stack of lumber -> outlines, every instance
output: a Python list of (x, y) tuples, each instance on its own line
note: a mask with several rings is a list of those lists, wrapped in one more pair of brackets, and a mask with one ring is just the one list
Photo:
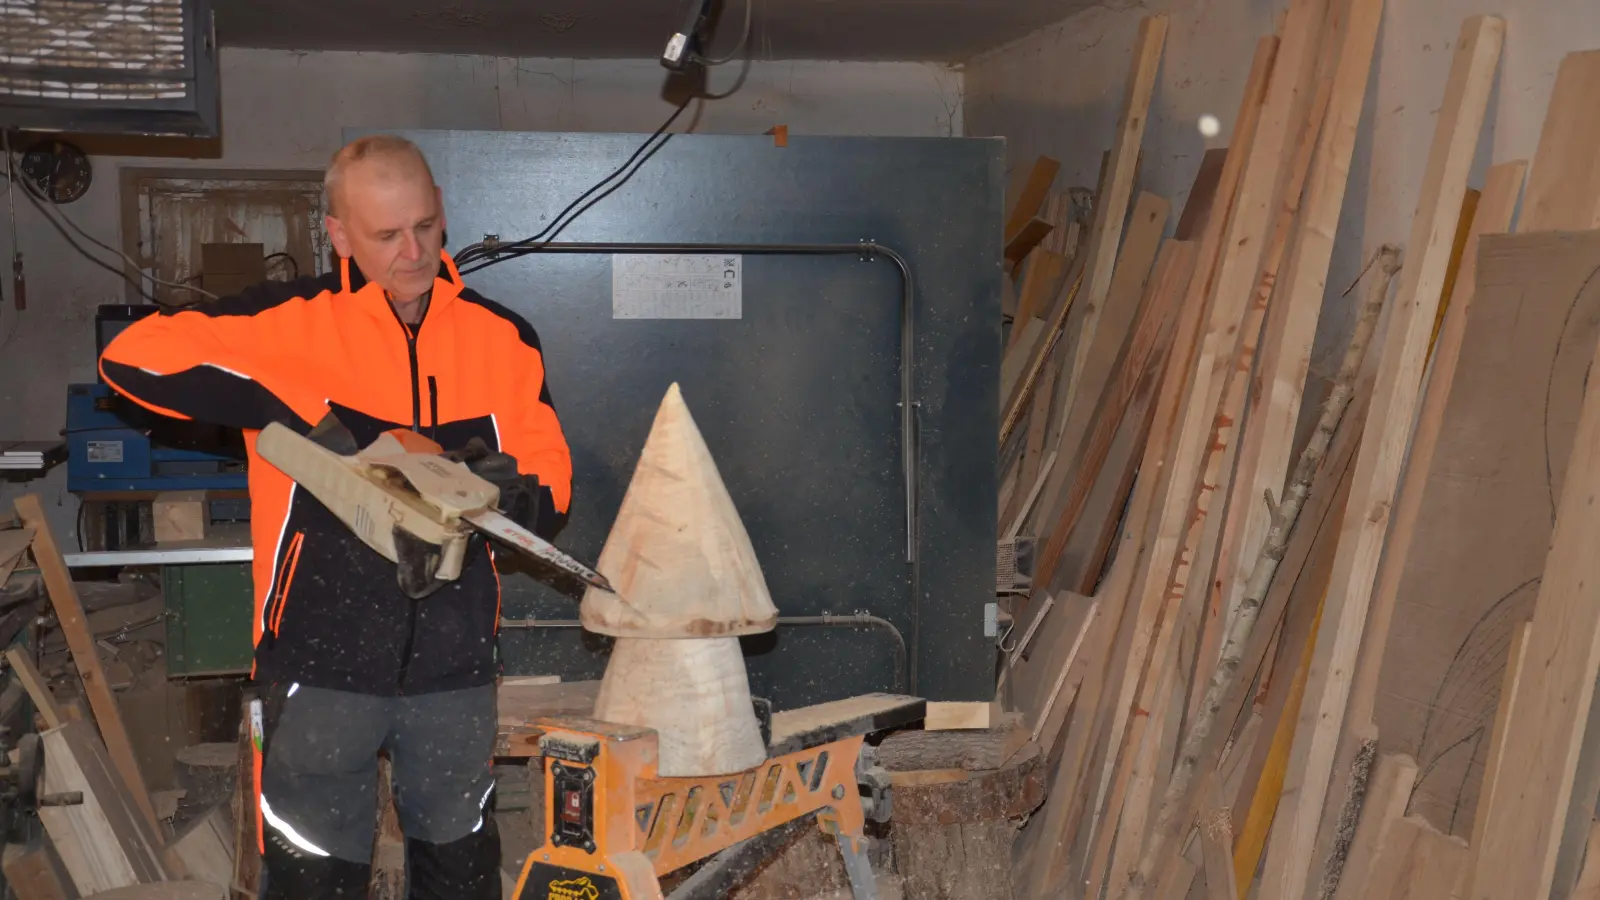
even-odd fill
[[(1046, 246), (1068, 204), (1048, 202), (1057, 165), (1041, 157), (1017, 191), (1007, 225), (1008, 264), (1019, 284), (1002, 375), (999, 541), (1035, 540), (1028, 592), (1004, 594), (1012, 626), (1003, 642), (998, 707), (1021, 714), (1044, 763), (1045, 799), (1024, 821), (1015, 846), (1016, 897), (1164, 900), (1597, 896), (1600, 850), (1600, 731), (1589, 735), (1600, 663), (1600, 566), (1600, 390), (1587, 391), (1600, 325), (1600, 159), (1593, 151), (1593, 98), (1600, 95), (1600, 52), (1573, 53), (1562, 64), (1535, 159), (1474, 167), (1506, 35), (1502, 18), (1478, 14), (1460, 23), (1405, 245), (1362, 248), (1363, 276), (1348, 290), (1327, 282), (1370, 81), (1383, 0), (1292, 0), (1275, 33), (1261, 39), (1225, 148), (1208, 152), (1182, 210), (1137, 186), (1140, 146), (1168, 26), (1160, 15), (1142, 21), (1119, 120), (1079, 244)], [(1353, 324), (1338, 372), (1308, 376), (1319, 320)]]
[(8, 845), (2, 866), (11, 895), (23, 900), (75, 897), (228, 898), (233, 879), (235, 848), (227, 802), (215, 802), (179, 831), (173, 830), (158, 793), (150, 791), (87, 613), (38, 498), (30, 494), (15, 501), (16, 527), (0, 531), (0, 574), (8, 574), (30, 554), (55, 621), (75, 667), (81, 703), (57, 695), (37, 666), (38, 648), (11, 647), (3, 653), (11, 683), (30, 699), (38, 725), (38, 752), (42, 753), (42, 775), (34, 788), (39, 798), (38, 818), (43, 830), (28, 843)]

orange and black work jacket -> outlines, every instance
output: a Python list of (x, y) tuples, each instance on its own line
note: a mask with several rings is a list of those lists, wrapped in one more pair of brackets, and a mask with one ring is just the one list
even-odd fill
[(391, 428), (412, 428), (452, 451), (475, 437), (516, 459), (520, 474), (537, 477), (542, 495), (534, 530), (552, 539), (565, 522), (571, 494), (571, 456), (547, 386), (539, 338), (528, 321), (465, 287), (452, 260), (445, 254), (420, 326), (409, 327), (394, 313), (384, 290), (345, 259), (338, 273), (264, 285), (192, 309), (166, 310), (128, 326), (103, 351), (99, 370), (110, 387), (157, 413), (244, 429), (252, 513), (255, 679), (382, 695), (450, 690), (492, 683), (498, 672), (496, 646), (500, 609), (499, 581), (490, 550), (481, 537), (474, 537), (460, 578), (421, 600), (410, 600), (398, 587), (396, 566), (358, 540), (328, 509), (255, 453), (257, 431), (275, 420), (305, 434), (331, 410), (363, 447)]

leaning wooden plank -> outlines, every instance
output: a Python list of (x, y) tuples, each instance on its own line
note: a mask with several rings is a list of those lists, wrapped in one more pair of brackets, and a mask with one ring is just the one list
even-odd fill
[(41, 674), (21, 648), (14, 647), (5, 651), (5, 659), (8, 666), (27, 692), (37, 713), (44, 721), (46, 729), (60, 727), (65, 720), (65, 716), (50, 690), (47, 683)]
[[(1147, 193), (1140, 195), (1116, 270), (1099, 332), (1071, 409), (1060, 404), (1054, 419), (1058, 460), (1052, 465), (1030, 518), (1035, 529), (1054, 537), (1050, 529), (1073, 529), (1076, 513), (1065, 523), (1059, 511), (1070, 490), (1094, 482), (1109, 446), (1096, 441), (1115, 440), (1125, 412), (1137, 405), (1125, 394), (1114, 390), (1108, 407), (1107, 385), (1140, 379), (1138, 357), (1152, 336), (1140, 330), (1149, 325), (1149, 305), (1164, 271), (1159, 267), (1151, 273), (1171, 205), (1164, 199)], [(1066, 586), (1088, 592), (1090, 587), (1075, 588), (1080, 582), (1074, 578)], [(1126, 492), (1113, 501), (1120, 510)], [(1085, 451), (1093, 457), (1083, 460)]]
[(184, 860), (191, 878), (225, 887), (231, 885), (234, 869), (233, 829), (226, 803), (218, 803), (187, 826), (183, 832), (175, 836), (171, 843), (174, 853)]
[(1050, 774), (1047, 799), (1042, 809), (1019, 834), (1016, 855), (1021, 873), (1017, 885), (1020, 897), (1038, 900), (1055, 896), (1069, 869), (1084, 799), (1081, 787), (1090, 766), (1104, 699), (1104, 688), (1126, 645), (1122, 635), (1132, 622), (1125, 614), (1131, 572), (1143, 540), (1142, 523), (1148, 521), (1148, 499), (1137, 487), (1130, 505), (1129, 526), (1125, 529), (1122, 551), (1114, 563), (1087, 620), (1083, 650), (1076, 657), (1056, 707), (1070, 699), (1075, 703), (1062, 736), (1057, 739), (1059, 760)]
[(1013, 327), (1018, 336), (1016, 344), (1007, 350), (1002, 360), (1001, 373), (1001, 402), (1006, 403), (1015, 392), (1017, 386), (1043, 339), (1047, 324), (1038, 318), (1031, 318)]
[[(1368, 296), (1332, 390), (1324, 400), (1317, 427), (1300, 457), (1291, 486), (1279, 502), (1272, 526), (1253, 567), (1251, 586), (1230, 629), (1200, 711), (1186, 733), (1158, 818), (1126, 898), (1136, 900), (1162, 881), (1160, 870), (1178, 857), (1172, 849), (1193, 820), (1198, 800), (1203, 794), (1194, 783), (1197, 776), (1210, 777), (1222, 753), (1228, 731), (1216, 727), (1233, 722), (1248, 694), (1241, 674), (1253, 672), (1265, 656), (1272, 630), (1255, 628), (1258, 617), (1280, 611), (1288, 596), (1276, 574), (1298, 546), (1298, 559), (1305, 560), (1313, 533), (1296, 527), (1308, 505), (1322, 516), (1337, 493), (1328, 478), (1343, 477), (1343, 468), (1323, 463), (1354, 451), (1358, 430), (1364, 439), (1372, 386), (1363, 369), (1368, 342), (1374, 333), (1389, 282), (1387, 278)], [(1345, 427), (1351, 422), (1362, 422), (1361, 428)]]
[[(1250, 147), (1253, 142), (1264, 96), (1280, 45), (1277, 36), (1267, 36), (1258, 42), (1236, 119), (1235, 133), (1219, 179), (1212, 211), (1207, 218), (1203, 235), (1196, 251), (1194, 271), (1188, 285), (1184, 307), (1203, 310), (1209, 301), (1209, 292), (1195, 287), (1197, 281), (1209, 284), (1222, 244)], [(1049, 530), (1050, 540), (1037, 562), (1037, 574), (1040, 581), (1049, 585), (1061, 560), (1077, 512), (1054, 513), (1047, 501), (1041, 504), (1041, 531)], [(1188, 376), (1194, 350), (1179, 343), (1167, 364), (1168, 368), (1177, 367), (1176, 382), (1164, 383), (1158, 398), (1158, 407), (1178, 403)], [(1171, 412), (1158, 409), (1156, 415), (1157, 429), (1172, 416)], [(1049, 525), (1051, 515), (1059, 515), (1054, 525)]]
[[(1300, 648), (1299, 661), (1287, 686), (1269, 694), (1269, 707), (1262, 716), (1276, 723), (1272, 739), (1261, 754), (1256, 780), (1236, 808), (1245, 810), (1238, 844), (1235, 849), (1235, 875), (1239, 881), (1248, 882), (1257, 871), (1270, 829), (1271, 821), (1280, 800), (1285, 773), (1307, 679), (1325, 595), (1325, 586), (1304, 636), (1292, 634), (1287, 623), (1282, 640), (1289, 646), (1280, 648), (1280, 659), (1286, 662), (1295, 658), (1288, 650)], [(1338, 506), (1341, 515), (1349, 481), (1345, 479)], [(1331, 554), (1322, 553), (1327, 563), (1331, 565)], [(1324, 542), (1331, 548), (1334, 540)]]
[(1098, 338), (1090, 349), (1090, 360), (1080, 373), (1081, 383), (1056, 403), (1060, 420), (1058, 453), (1061, 459), (1052, 471), (1038, 505), (1035, 528), (1042, 528), (1054, 519), (1066, 489), (1075, 479), (1094, 476), (1100, 461), (1085, 461), (1084, 453), (1091, 440), (1091, 423), (1098, 425), (1099, 415), (1121, 416), (1119, 409), (1099, 409), (1107, 386), (1119, 377), (1126, 380), (1141, 310), (1148, 306), (1146, 284), (1153, 283), (1160, 273), (1151, 274), (1171, 206), (1165, 199), (1148, 193), (1141, 195), (1132, 217), (1124, 252), (1117, 262), (1117, 269)]
[(1350, 699), (1351, 721), (1371, 721), (1379, 676), (1400, 583), (1417, 525), (1418, 516), (1451, 391), (1476, 290), (1478, 251), (1482, 235), (1504, 233), (1509, 229), (1526, 168), (1526, 162), (1518, 161), (1491, 167), (1467, 239), (1451, 302), (1434, 348), (1430, 374), (1409, 449), (1405, 477), (1395, 503), (1389, 540), (1369, 610), (1370, 639), (1363, 644)]
[[(1418, 523), (1440, 433), (1475, 296), (1478, 247), (1482, 235), (1507, 231), (1516, 204), (1526, 164), (1515, 162), (1492, 167), (1461, 251), (1462, 267), (1456, 272), (1453, 296), (1440, 298), (1450, 303), (1437, 333), (1422, 399), (1405, 464), (1405, 471), (1391, 516), (1392, 522), (1368, 613), (1367, 632), (1354, 670), (1346, 720), (1346, 726), (1381, 725), (1375, 716), (1381, 672), (1395, 617), (1401, 581)], [(1329, 796), (1342, 796), (1355, 743), (1346, 736), (1338, 747)], [(1319, 860), (1327, 860), (1332, 837), (1330, 815), (1325, 811), (1316, 853)], [(1389, 737), (1391, 747), (1415, 754), (1419, 750), (1398, 727)], [(1416, 707), (1407, 703), (1403, 713), (1411, 716)], [(1409, 655), (1415, 650), (1402, 644), (1399, 651)], [(1434, 760), (1422, 759), (1425, 768)]]
[(1600, 226), (1600, 155), (1593, 151), (1600, 139), (1600, 119), (1594, 112), (1595, 97), (1600, 96), (1600, 49), (1568, 54), (1560, 64), (1531, 170), (1519, 232), (1588, 230)]
[[(1160, 779), (1158, 771), (1167, 757), (1161, 751), (1163, 744), (1170, 744), (1170, 732), (1176, 728), (1174, 713), (1182, 698), (1178, 695), (1180, 674), (1176, 659), (1169, 658), (1164, 665), (1147, 715), (1141, 717), (1146, 723), (1146, 733), (1137, 746), (1137, 753), (1130, 768), (1129, 786), (1124, 796), (1121, 822), (1117, 828), (1116, 849), (1110, 870), (1106, 874), (1109, 896), (1120, 896), (1137, 862), (1138, 856), (1152, 812), (1152, 805)], [(1109, 828), (1102, 833), (1109, 837)]]
[[(1112, 531), (1125, 487), (1118, 489), (1109, 504), (1102, 504), (1094, 480), (1105, 457), (1080, 455), (1066, 503), (1040, 502), (1042, 529), (1055, 520), (1037, 569), (1047, 580), (1060, 581), (1082, 593), (1090, 592), (1116, 533)], [(1238, 192), (1238, 185), (1261, 113), (1261, 104), (1278, 50), (1278, 38), (1270, 35), (1259, 40), (1235, 121), (1232, 150), (1222, 156), (1222, 168), (1209, 192), (1198, 178), (1189, 200), (1206, 191), (1213, 195), (1205, 216), (1186, 216), (1190, 227), (1202, 227), (1203, 233), (1195, 250), (1191, 273), (1186, 280), (1185, 307), (1203, 315), (1208, 294), (1194, 288), (1194, 282), (1211, 278)], [(1171, 420), (1184, 391), (1195, 350), (1194, 341), (1179, 341), (1165, 366), (1170, 371), (1158, 393), (1149, 439), (1134, 440), (1129, 466), (1139, 465), (1140, 445), (1152, 445), (1165, 455)], [(1106, 515), (1078, 527), (1081, 515), (1107, 508)], [(1119, 440), (1114, 436), (1087, 437), (1085, 447), (1099, 447), (1095, 440)], [(1070, 568), (1065, 581), (1057, 576), (1063, 564)], [(1085, 529), (1099, 528), (1099, 535), (1086, 535)], [(1162, 464), (1162, 455), (1151, 462)], [(1083, 512), (1082, 503), (1092, 504)]]
[(1043, 319), (1048, 313), (1047, 305), (1054, 300), (1061, 287), (1060, 281), (1067, 271), (1068, 261), (1065, 256), (1042, 249), (1032, 253), (1019, 290), (1018, 309), (1007, 343), (1008, 359), (1010, 349), (1016, 345), (1032, 322)]
[[(1170, 354), (1173, 329), (1169, 323), (1153, 359), (1130, 399), (1093, 484), (1089, 489), (1056, 571), (1055, 583), (1080, 593), (1094, 594), (1106, 573), (1106, 567), (1129, 496), (1137, 480), (1142, 455), (1153, 430), (1162, 365)], [(1181, 299), (1181, 289), (1173, 300)]]
[(1563, 833), (1581, 748), (1594, 697), (1595, 673), (1600, 670), (1600, 605), (1593, 602), (1592, 586), (1600, 576), (1600, 556), (1593, 551), (1600, 539), (1600, 512), (1594, 501), (1600, 489), (1600, 389), (1586, 390), (1572, 451), (1558, 501), (1554, 533), (1535, 604), (1522, 673), (1511, 703), (1500, 770), (1517, 773), (1514, 779), (1497, 783), (1484, 824), (1469, 896), (1475, 900), (1502, 900), (1548, 896), (1558, 855), (1564, 841), (1582, 840), (1586, 835)]
[(1205, 152), (1172, 237), (1178, 240), (1199, 240), (1218, 197), (1220, 183), (1228, 152), (1227, 147), (1213, 147)]
[(1208, 805), (1219, 810), (1219, 814), (1200, 822), (1199, 831), (1207, 900), (1238, 900), (1240, 893), (1234, 868), (1232, 852), (1234, 827), (1231, 813), (1221, 801), (1223, 787), (1213, 780), (1207, 799)]
[(1089, 598), (1089, 604), (1074, 641), (1070, 647), (1047, 696), (1035, 717), (1030, 739), (1041, 747), (1042, 752), (1048, 753), (1060, 731), (1060, 724), (1066, 715), (1066, 711), (1075, 699), (1083, 674), (1075, 665), (1090, 626), (1095, 623), (1098, 600)]
[[(1234, 364), (1233, 355), (1260, 260), (1273, 206), (1290, 163), (1296, 107), (1313, 77), (1326, 0), (1293, 0), (1283, 40), (1241, 184), (1241, 192), (1218, 269), (1207, 323), (1178, 414), (1175, 436), (1166, 472), (1167, 488), (1157, 504), (1155, 535), (1132, 595), (1135, 608), (1153, 624), (1148, 634), (1155, 635), (1174, 569), (1190, 523), (1191, 502), (1199, 478), (1225, 376)], [(1150, 651), (1148, 639), (1135, 643), (1109, 735), (1112, 748), (1118, 746)], [(1097, 797), (1104, 796), (1116, 764), (1112, 759), (1101, 774)], [(1191, 280), (1191, 291), (1205, 288)]]
[(1354, 896), (1376, 900), (1444, 900), (1456, 896), (1453, 892), (1462, 873), (1468, 854), (1467, 843), (1458, 837), (1444, 835), (1418, 816), (1405, 816), (1394, 821), (1390, 835), (1374, 863), (1367, 893)]
[(1458, 224), (1457, 232), (1452, 244), (1452, 254), (1447, 266), (1446, 279), (1442, 288), (1440, 305), (1436, 315), (1429, 347), (1435, 347), (1457, 285), (1462, 268), (1467, 265), (1467, 244), (1473, 240), (1474, 235), (1481, 232), (1481, 222), (1475, 224), (1478, 207), (1483, 193), (1470, 187), (1464, 195), (1462, 212)]
[(1469, 173), (1480, 134), (1504, 36), (1504, 20), (1490, 16), (1474, 16), (1464, 23), (1423, 181), (1421, 199), (1413, 224), (1395, 312), (1382, 352), (1370, 422), (1358, 454), (1349, 509), (1341, 536), (1327, 606), (1287, 777), (1286, 790), (1298, 790), (1301, 801), (1274, 822), (1263, 886), (1268, 896), (1298, 897), (1305, 889), (1350, 687), (1350, 677), (1365, 628), (1366, 616), (1400, 471), (1418, 401), (1429, 339)]
[[(1164, 368), (1150, 438), (1145, 444), (1143, 470), (1149, 476), (1136, 481), (1111, 574), (1097, 592), (1101, 600), (1089, 651), (1079, 662), (1085, 672), (1078, 692), (1080, 709), (1075, 712), (1065, 742), (1066, 750), (1052, 780), (1044, 817), (1036, 817), (1019, 837), (1019, 857), (1033, 897), (1060, 882), (1086, 793), (1081, 788), (1088, 772), (1098, 732), (1102, 730), (1102, 694), (1108, 681), (1113, 685), (1119, 673), (1110, 669), (1107, 647), (1122, 628), (1125, 617), (1132, 576), (1145, 549), (1152, 506), (1159, 489), (1168, 442), (1163, 436), (1171, 425), (1188, 377), (1196, 336), (1204, 320), (1209, 294), (1187, 289), (1178, 331)], [(1209, 272), (1219, 251), (1278, 46), (1278, 38), (1268, 36), (1259, 42), (1238, 115), (1234, 142), (1219, 180), (1218, 200), (1206, 224), (1200, 254), (1208, 258), (1205, 269)], [(1062, 531), (1057, 529), (1040, 564), (1040, 581), (1047, 584), (1060, 556)]]
[[(1489, 749), (1484, 765), (1484, 775), (1480, 790), (1467, 869), (1469, 881), (1484, 844), (1477, 837), (1486, 833), (1486, 821), (1497, 787), (1501, 786), (1501, 770), (1508, 728), (1511, 718), (1511, 705), (1516, 695), (1526, 657), (1530, 623), (1524, 622), (1519, 626), (1513, 639), (1503, 679), (1495, 718), (1492, 724)], [(1463, 885), (1462, 897), (1470, 893), (1470, 884)]]
[(3, 871), (7, 888), (15, 894), (16, 900), (77, 900), (80, 896), (57, 853), (47, 838), (40, 837), (27, 844), (7, 844), (0, 867)]
[(1082, 268), (1075, 266), (1076, 273), (1068, 278), (1072, 284), (1064, 293), (1052, 318), (1047, 325), (1038, 346), (1032, 353), (1024, 368), (1024, 372), (1003, 408), (1005, 412), (1000, 431), (998, 443), (1003, 447), (1022, 417), (1027, 404), (1042, 375), (1045, 363), (1059, 342), (1082, 281)]
[(1600, 900), (1600, 820), (1591, 823), (1583, 868), (1573, 892), (1568, 900)]
[(1361, 809), (1358, 823), (1334, 895), (1337, 900), (1357, 900), (1384, 896), (1370, 891), (1374, 865), (1381, 850), (1391, 842), (1391, 833), (1397, 821), (1404, 816), (1406, 801), (1417, 773), (1416, 760), (1402, 754), (1382, 754), (1378, 761)]
[(102, 669), (97, 649), (67, 567), (37, 496), (30, 494), (17, 499), (15, 503), (18, 514), (28, 526), (34, 529), (33, 554), (42, 574), (62, 631), (66, 638), (108, 753), (125, 783), (135, 805), (152, 829), (159, 829), (159, 823), (117, 703)]
[(1479, 799), (1478, 762), (1495, 716), (1496, 692), (1517, 625), (1530, 616), (1553, 527), (1555, 502), (1564, 475), (1587, 376), (1588, 349), (1600, 335), (1600, 279), (1590, 278), (1600, 263), (1600, 232), (1547, 232), (1481, 240), (1474, 298), (1451, 393), (1401, 582), (1374, 718), (1392, 747), (1415, 755), (1424, 770), (1410, 809), (1443, 829), (1466, 836)]
[(1133, 52), (1133, 63), (1124, 94), (1103, 192), (1097, 197), (1094, 224), (1089, 241), (1085, 274), (1085, 305), (1077, 341), (1068, 365), (1067, 399), (1069, 408), (1095, 336), (1101, 312), (1109, 293), (1144, 133), (1169, 24), (1167, 15), (1153, 15), (1141, 20)]
[(1268, 312), (1253, 393), (1240, 446), (1232, 496), (1226, 516), (1217, 573), (1229, 619), (1242, 598), (1249, 572), (1243, 562), (1270, 527), (1269, 508), (1261, 500), (1265, 494), (1281, 495), (1288, 472), (1317, 322), (1322, 308), (1334, 240), (1343, 207), (1357, 130), (1362, 113), (1383, 4), (1378, 2), (1351, 2), (1343, 29), (1342, 44), (1332, 76), (1331, 93), (1310, 177), (1287, 277), (1279, 282), (1281, 295)]
[[(1116, 373), (1117, 364), (1124, 356), (1135, 320), (1146, 294), (1145, 285), (1151, 274), (1169, 217), (1171, 204), (1165, 198), (1146, 192), (1140, 195), (1134, 206), (1122, 252), (1117, 259), (1115, 273), (1100, 316), (1100, 324), (1084, 365), (1079, 370), (1080, 383), (1071, 392), (1072, 408), (1058, 402), (1059, 414), (1064, 416), (1062, 453), (1072, 465), (1063, 467), (1063, 471), (1076, 467), (1078, 452), (1088, 431), (1087, 424), (1106, 385)], [(1058, 485), (1067, 481), (1063, 478), (1052, 480)], [(1047, 495), (1053, 499), (1059, 488)]]
[[(1035, 159), (1008, 215), (1005, 227), (1005, 242), (1008, 243), (1027, 226), (1030, 220), (1038, 219), (1060, 168), (1060, 162), (1050, 157), (1041, 155)], [(1046, 216), (1050, 224), (1056, 224)]]
[[(1141, 582), (1136, 580), (1129, 599), (1135, 616), (1131, 642), (1111, 711), (1109, 730), (1104, 733), (1104, 758), (1097, 764), (1101, 769), (1090, 822), (1089, 837), (1092, 843), (1100, 829), (1099, 821), (1108, 811), (1115, 812), (1120, 800), (1106, 800), (1113, 788), (1113, 779), (1124, 782), (1131, 759), (1127, 756), (1137, 749), (1137, 740), (1127, 735), (1129, 717), (1139, 709), (1150, 709), (1154, 702), (1148, 693), (1155, 689), (1160, 668), (1149, 661), (1164, 661), (1162, 648), (1174, 644), (1172, 612), (1180, 598), (1140, 590)], [(1164, 491), (1172, 491), (1171, 480), (1180, 477), (1163, 462), (1162, 482), (1153, 500), (1158, 500)], [(1166, 457), (1169, 441), (1147, 441), (1146, 450), (1153, 451), (1156, 461)], [(1149, 581), (1149, 562), (1141, 558), (1139, 577)], [(1152, 533), (1158, 540), (1163, 519), (1154, 518), (1151, 523)], [(1170, 422), (1177, 422), (1177, 410), (1173, 407)], [(1158, 406), (1156, 416), (1162, 419), (1164, 411)], [(1178, 359), (1175, 353), (1169, 360), (1169, 365)], [(1185, 302), (1194, 302), (1192, 294)], [(1148, 451), (1146, 461), (1152, 459)]]
[(1003, 257), (1013, 270), (1022, 262), (1052, 230), (1050, 223), (1037, 219), (1031, 219), (1017, 233), (1006, 242), (1003, 251)]
[[(1068, 473), (1061, 498), (1047, 512), (1044, 499), (1039, 500), (1036, 530), (1049, 537), (1036, 569), (1037, 582), (1054, 586), (1062, 556), (1113, 447), (1120, 425), (1134, 405), (1141, 390), (1171, 380), (1163, 376), (1173, 362), (1193, 346), (1201, 318), (1198, 308), (1180, 308), (1195, 262), (1195, 246), (1189, 242), (1168, 241), (1163, 247), (1140, 314), (1114, 378), (1105, 385), (1097, 402), (1100, 412), (1086, 427), (1076, 465), (1068, 468), (1058, 461), (1052, 473)], [(1165, 431), (1155, 435), (1151, 423), (1142, 427), (1156, 438), (1158, 450), (1165, 447)], [(1154, 421), (1161, 421), (1162, 392), (1155, 393)], [(1068, 586), (1078, 590), (1083, 585), (1076, 583)], [(1074, 437), (1063, 430), (1064, 440)]]
[[(1133, 625), (1126, 613), (1132, 578), (1146, 542), (1152, 507), (1160, 477), (1140, 479), (1134, 487), (1111, 572), (1099, 587), (1084, 630), (1077, 635), (1085, 650), (1071, 654), (1075, 659), (1064, 683), (1077, 702), (1061, 745), (1058, 763), (1049, 778), (1048, 797), (1041, 815), (1035, 816), (1019, 835), (1016, 856), (1019, 862), (1019, 893), (1027, 899), (1053, 896), (1066, 872), (1084, 800), (1083, 784), (1091, 767), (1096, 735), (1101, 728), (1105, 687), (1114, 676), (1113, 669), (1125, 651), (1125, 632)], [(1160, 459), (1159, 443), (1153, 442), (1145, 449)], [(1188, 316), (1192, 336), (1198, 316)]]
[[(1047, 377), (1035, 390), (1024, 434), (1023, 447), (1017, 493), (1001, 520), (1006, 521), (1016, 515), (1016, 506), (1032, 492), (1024, 493), (1023, 489), (1037, 480), (1044, 461), (1046, 437), (1050, 431), (1051, 409), (1055, 382)], [(1046, 364), (1047, 371), (1052, 365), (1052, 359), (1047, 357)]]
[(1074, 205), (1070, 190), (1059, 189), (1050, 191), (1039, 217), (1052, 224), (1052, 231), (1040, 245), (1041, 249), (1069, 256), (1075, 251), (1074, 230), (1077, 224), (1074, 218)]
[[(1341, 53), (1340, 33), (1357, 34), (1355, 29), (1341, 29), (1342, 5), (1334, 2), (1322, 29), (1315, 85), (1308, 102), (1297, 102), (1291, 123), (1293, 151), (1269, 230), (1257, 280), (1247, 303), (1232, 355), (1233, 365), (1222, 374), (1220, 398), (1213, 417), (1198, 486), (1194, 489), (1187, 535), (1175, 563), (1170, 589), (1183, 594), (1182, 611), (1185, 632), (1198, 633), (1194, 675), (1185, 709), (1196, 711), (1216, 659), (1227, 611), (1212, 583), (1220, 551), (1233, 558), (1238, 551), (1220, 546), (1240, 444), (1240, 425), (1246, 423), (1248, 394), (1259, 393), (1256, 358), (1274, 289), (1301, 206), (1313, 156), (1333, 96), (1338, 66), (1355, 53)], [(1251, 496), (1250, 506), (1264, 506)]]
[[(1432, 326), (1429, 363), (1424, 374), (1425, 391), (1406, 458), (1405, 473), (1427, 471), (1437, 440), (1439, 423), (1459, 355), (1462, 320), (1460, 316), (1451, 319), (1452, 329), (1444, 346), (1437, 342), (1452, 303), (1452, 292), (1460, 294), (1458, 312), (1470, 309), (1475, 286), (1477, 247), (1483, 233), (1505, 232), (1520, 189), (1507, 175), (1512, 173), (1501, 166), (1490, 169), (1494, 196), (1480, 219), (1478, 215), (1480, 192), (1469, 190), (1464, 199), (1439, 308)], [(1375, 726), (1374, 713), (1381, 664), (1394, 622), (1396, 568), (1402, 566), (1415, 526), (1416, 514), (1426, 477), (1406, 475), (1401, 484), (1368, 616), (1367, 631), (1356, 663), (1346, 717), (1347, 732), (1340, 739), (1328, 797), (1345, 795), (1351, 759), (1360, 746), (1349, 731)], [(1325, 867), (1330, 859), (1338, 811), (1331, 803), (1325, 809), (1314, 858)], [(1401, 735), (1396, 735), (1395, 748), (1408, 750)], [(1470, 243), (1473, 256), (1466, 255)]]
[(81, 792), (82, 804), (42, 805), (38, 812), (77, 889), (85, 895), (124, 886), (165, 880), (166, 874), (157, 856), (157, 836), (141, 822), (141, 813), (130, 805), (125, 785), (105, 757), (99, 741), (87, 723), (72, 722), (40, 734), (46, 763), (40, 790), (46, 794)]

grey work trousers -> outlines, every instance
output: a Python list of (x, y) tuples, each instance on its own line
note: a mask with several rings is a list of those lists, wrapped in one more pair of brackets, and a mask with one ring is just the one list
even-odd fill
[[(272, 880), (271, 859), (286, 857), (308, 862), (340, 860), (364, 866), (370, 863), (374, 843), (379, 752), (389, 756), (395, 805), (408, 844), (467, 846), (465, 839), (483, 831), (492, 811), (493, 781), (491, 763), (497, 723), (495, 685), (411, 696), (381, 697), (292, 684), (268, 686), (263, 697), (263, 759), (259, 801), (265, 841), (269, 844), (267, 878)], [(482, 849), (469, 854), (450, 853), (441, 861), (453, 868), (490, 869), (489, 873), (459, 872), (454, 877), (476, 879), (492, 875), (498, 884), (498, 859), (486, 860)]]

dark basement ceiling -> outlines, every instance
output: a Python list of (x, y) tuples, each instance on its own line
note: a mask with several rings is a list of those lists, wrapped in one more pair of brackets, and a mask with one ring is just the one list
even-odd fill
[[(226, 46), (285, 49), (423, 52), (559, 58), (656, 58), (687, 8), (683, 0), (254, 0), (213, 0), (219, 39)], [(755, 59), (898, 60), (959, 62), (1066, 17), (1090, 4), (1090, 0), (755, 0), (755, 25), (750, 43)], [(720, 0), (725, 4), (711, 53), (724, 56), (737, 41), (745, 10), (744, 0)]]

